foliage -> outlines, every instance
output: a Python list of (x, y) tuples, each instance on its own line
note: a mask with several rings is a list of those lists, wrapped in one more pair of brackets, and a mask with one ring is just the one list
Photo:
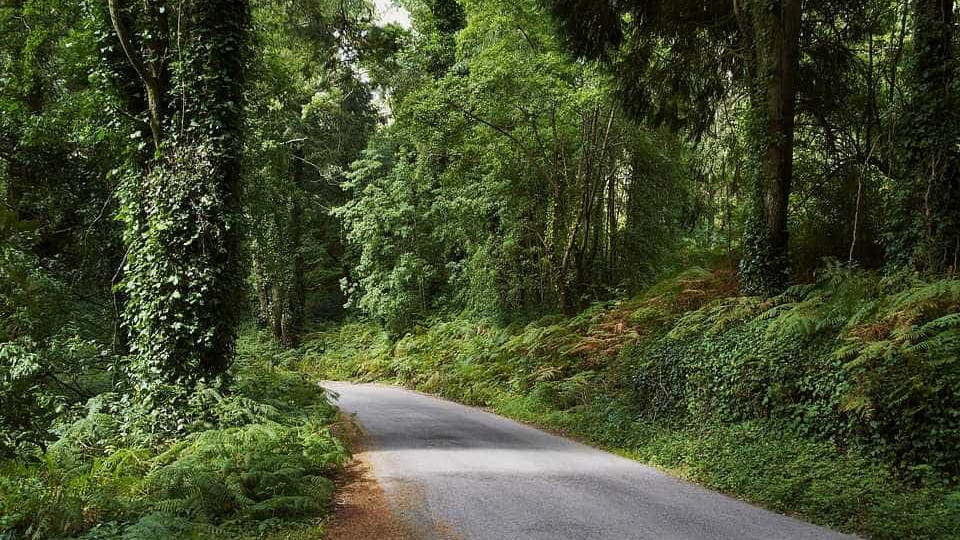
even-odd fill
[[(529, 317), (557, 310), (573, 310), (649, 279), (694, 217), (690, 156), (670, 132), (649, 130), (629, 120), (613, 98), (607, 80), (592, 66), (571, 62), (552, 33), (542, 8), (534, 3), (468, 2), (463, 7), (467, 23), (462, 28), (430, 9), (414, 10), (417, 35), (393, 55), (397, 72), (380, 83), (399, 92), (391, 104), (393, 123), (381, 131), (354, 166), (346, 185), (350, 198), (335, 213), (343, 219), (347, 239), (354, 252), (352, 271), (345, 285), (351, 305), (382, 320), (395, 332), (403, 331), (439, 308), (466, 309), (506, 318)], [(457, 42), (442, 70), (431, 59), (436, 46)]]
[(338, 288), (346, 270), (340, 260), (343, 250), (339, 223), (327, 210), (345, 199), (339, 186), (350, 163), (358, 156), (377, 118), (368, 86), (358, 78), (341, 52), (359, 47), (357, 40), (370, 26), (366, 2), (303, 1), (286, 4), (257, 2), (253, 13), (258, 43), (247, 91), (247, 142), (244, 152), (245, 209), (251, 220), (249, 240), (254, 265), (253, 280), (258, 302), (257, 313), (261, 325), (270, 327), (278, 341), (288, 346), (295, 346), (309, 319), (316, 317), (335, 317), (341, 314), (345, 300)]
[[(955, 15), (953, 0), (747, 0), (741, 1), (403, 0), (413, 25), (380, 25), (369, 0), (0, 0), (0, 537), (302, 537), (320, 534), (329, 474), (345, 453), (327, 429), (333, 414), (315, 385), (288, 370), (292, 366), (333, 376), (399, 382), (550, 425), (666, 466), (712, 486), (876, 537), (944, 537), (957, 528), (960, 433), (957, 264), (960, 224)], [(234, 339), (248, 311), (268, 333)]]
[(784, 511), (799, 512), (816, 521), (878, 538), (949, 538), (956, 525), (957, 401), (954, 392), (958, 353), (956, 280), (927, 281), (899, 274), (884, 277), (834, 264), (821, 271), (815, 284), (793, 287), (780, 297), (736, 297), (738, 283), (731, 271), (691, 270), (663, 281), (632, 300), (596, 304), (573, 318), (550, 317), (525, 325), (507, 325), (468, 316), (435, 320), (391, 342), (376, 325), (356, 323), (317, 332), (292, 359), (323, 376), (395, 382), (561, 430), (664, 467), (676, 473)]
[(123, 253), (117, 228), (108, 217), (115, 204), (111, 191), (116, 181), (110, 172), (122, 159), (126, 142), (120, 131), (125, 122), (101, 114), (113, 104), (96, 61), (96, 20), (83, 2), (35, 1), (0, 4), (0, 243), (0, 441), (0, 456), (34, 456), (55, 437), (50, 431), (57, 418), (69, 415), (69, 406), (99, 391), (108, 378), (103, 371), (114, 363), (112, 342), (117, 314), (110, 300), (110, 280)]
[(773, 417), (810, 435), (845, 447), (853, 444), (867, 454), (905, 469), (928, 470), (954, 483), (960, 478), (955, 457), (958, 401), (952, 390), (957, 378), (957, 340), (954, 322), (958, 308), (955, 279), (927, 283), (897, 275), (881, 279), (835, 267), (824, 270), (817, 286), (796, 286), (782, 296), (764, 301), (751, 297), (713, 303), (682, 318), (666, 336), (632, 354), (641, 368), (634, 379), (638, 400), (653, 407), (668, 407), (696, 419), (714, 418), (726, 422)]
[(136, 433), (125, 433), (117, 396), (103, 396), (89, 402), (87, 415), (68, 427), (37, 464), (8, 460), (0, 464), (0, 534), (29, 538), (114, 538), (231, 537), (252, 527), (264, 533), (324, 515), (334, 487), (329, 477), (347, 457), (347, 450), (329, 431), (336, 412), (318, 385), (296, 373), (278, 366), (269, 346), (247, 337), (234, 373), (236, 393), (226, 397), (207, 391), (206, 402), (197, 404), (199, 420), (183, 438), (157, 446), (140, 446)]
[[(249, 9), (246, 1), (190, 2), (179, 7), (175, 36), (170, 32), (167, 9), (149, 2), (129, 15), (140, 17), (141, 51), (136, 54), (124, 12), (112, 1), (110, 16), (120, 45), (146, 90), (155, 157), (122, 184), (120, 216), (126, 226), (124, 238), (129, 247), (124, 267), (125, 323), (131, 335), (132, 373), (143, 410), (154, 411), (180, 403), (171, 385), (188, 394), (197, 383), (211, 384), (230, 366), (234, 338), (241, 311), (240, 292), (242, 277), (240, 196), (238, 151), (241, 147), (242, 97), (248, 50)], [(156, 57), (169, 46), (179, 51), (176, 66), (168, 66), (169, 57)], [(166, 109), (176, 95), (177, 113)]]
[[(216, 171), (208, 159), (211, 149), (199, 148), (194, 150), (184, 149), (166, 166), (157, 167), (146, 186), (124, 200), (124, 215), (131, 227), (126, 236), (133, 242), (125, 268), (128, 277), (123, 287), (129, 298), (127, 306), (128, 324), (133, 337), (131, 347), (137, 358), (133, 368), (139, 379), (139, 389), (149, 401), (149, 385), (162, 381), (189, 389), (196, 382), (210, 382), (221, 373), (229, 361), (231, 344), (238, 308), (234, 292), (240, 283), (236, 271), (229, 266), (238, 253), (229, 240), (240, 223), (223, 220), (222, 210), (232, 196), (221, 184)], [(141, 201), (153, 201), (148, 210), (143, 209)], [(158, 405), (147, 401), (147, 409)]]

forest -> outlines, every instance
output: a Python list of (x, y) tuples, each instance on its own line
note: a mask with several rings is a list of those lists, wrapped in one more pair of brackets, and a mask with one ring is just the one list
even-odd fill
[(353, 446), (323, 380), (382, 382), (405, 386), (563, 433), (737, 498), (864, 538), (959, 538), (960, 522), (960, 32), (954, 0), (396, 0), (150, 0), (0, 0), (0, 539), (324, 538)]

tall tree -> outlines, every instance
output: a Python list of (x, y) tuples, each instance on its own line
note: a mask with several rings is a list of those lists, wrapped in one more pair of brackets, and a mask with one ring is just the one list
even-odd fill
[(907, 254), (918, 269), (937, 272), (960, 269), (960, 164), (957, 147), (960, 142), (960, 114), (957, 110), (954, 44), (955, 29), (953, 0), (915, 0), (913, 4), (914, 34), (910, 97), (906, 112), (905, 125), (906, 142), (902, 173), (905, 180), (899, 191), (905, 196), (899, 242), (892, 247), (901, 255)]
[(213, 381), (231, 365), (233, 342), (241, 308), (243, 266), (240, 201), (240, 162), (243, 85), (247, 62), (249, 10), (246, 0), (196, 0), (174, 3), (158, 0), (135, 3), (109, 0), (109, 13), (116, 42), (140, 83), (140, 88), (118, 85), (125, 91), (133, 114), (143, 114), (150, 133), (143, 144), (155, 149), (145, 161), (142, 172), (129, 178), (121, 194), (128, 252), (125, 268), (126, 320), (132, 335), (133, 372), (149, 406), (154, 390), (164, 385), (187, 390), (200, 381)]
[(802, 0), (687, 1), (673, 2), (591, 2), (580, 0), (553, 0), (549, 3), (561, 30), (576, 53), (614, 64), (627, 106), (655, 122), (687, 127), (695, 137), (701, 135), (713, 121), (716, 104), (738, 88), (745, 88), (750, 96), (752, 122), (749, 131), (756, 169), (750, 207), (750, 224), (746, 232), (741, 270), (744, 290), (753, 293), (774, 293), (786, 286), (789, 268), (787, 218), (791, 190), (795, 109), (802, 15)]
[(251, 243), (260, 322), (271, 330), (277, 342), (289, 348), (297, 345), (311, 310), (327, 317), (338, 315), (344, 303), (338, 282), (346, 274), (338, 258), (342, 250), (339, 224), (328, 214), (328, 208), (339, 203), (344, 195), (339, 186), (343, 172), (359, 153), (376, 120), (369, 90), (347, 64), (357, 52), (366, 33), (359, 30), (369, 26), (370, 13), (366, 2), (332, 2), (328, 0), (302, 0), (289, 4), (256, 2), (254, 15), (260, 38), (248, 89), (248, 142), (245, 152), (246, 210), (252, 221)]
[(750, 191), (749, 213), (740, 268), (744, 292), (756, 294), (774, 294), (782, 291), (789, 282), (788, 213), (793, 171), (795, 113), (802, 7), (802, 0), (749, 0), (740, 5), (738, 20), (751, 49), (749, 92), (752, 106), (749, 134), (756, 156), (754, 185)]
[(424, 53), (443, 37), (430, 35), (450, 26), (434, 20), (436, 11), (425, 8), (414, 12), (415, 34), (395, 56), (393, 77), (383, 80), (390, 89), (400, 88), (393, 103), (394, 122), (378, 136), (350, 176), (351, 199), (336, 212), (344, 219), (347, 239), (358, 259), (347, 286), (352, 304), (388, 322), (394, 331), (403, 331), (436, 308), (453, 305), (507, 318), (560, 310), (571, 311), (649, 278), (679, 235), (689, 183), (684, 155), (672, 135), (649, 132), (627, 117), (613, 96), (607, 78), (593, 66), (572, 61), (556, 38), (542, 8), (535, 0), (513, 1), (465, 2), (466, 26), (456, 31), (450, 67), (438, 75)]

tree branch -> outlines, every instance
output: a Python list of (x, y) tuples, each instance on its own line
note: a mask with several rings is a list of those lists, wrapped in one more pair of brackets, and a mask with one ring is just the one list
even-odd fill
[(160, 86), (156, 77), (146, 69), (143, 63), (134, 50), (130, 33), (123, 21), (123, 15), (119, 0), (108, 0), (108, 5), (111, 21), (121, 46), (129, 62), (143, 82), (147, 92), (150, 117), (150, 126), (156, 149), (160, 147), (162, 136), (160, 105)]

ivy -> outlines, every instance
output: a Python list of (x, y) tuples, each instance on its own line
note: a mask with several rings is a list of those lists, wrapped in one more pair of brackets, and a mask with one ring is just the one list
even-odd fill
[[(197, 384), (216, 385), (232, 362), (233, 342), (242, 308), (243, 263), (239, 152), (241, 148), (243, 83), (246, 70), (249, 17), (247, 2), (239, 0), (184, 2), (179, 15), (182, 33), (169, 43), (179, 49), (171, 84), (163, 99), (179, 99), (179, 109), (164, 122), (164, 138), (157, 142), (157, 156), (147, 163), (143, 174), (129, 177), (121, 188), (121, 216), (126, 226), (124, 237), (129, 247), (124, 268), (125, 319), (131, 338), (130, 370), (140, 402), (146, 410), (171, 406), (180, 399), (169, 394), (171, 385), (187, 396)], [(153, 83), (163, 79), (155, 73)], [(144, 75), (148, 88), (153, 84)], [(166, 10), (155, 12), (166, 17)]]

